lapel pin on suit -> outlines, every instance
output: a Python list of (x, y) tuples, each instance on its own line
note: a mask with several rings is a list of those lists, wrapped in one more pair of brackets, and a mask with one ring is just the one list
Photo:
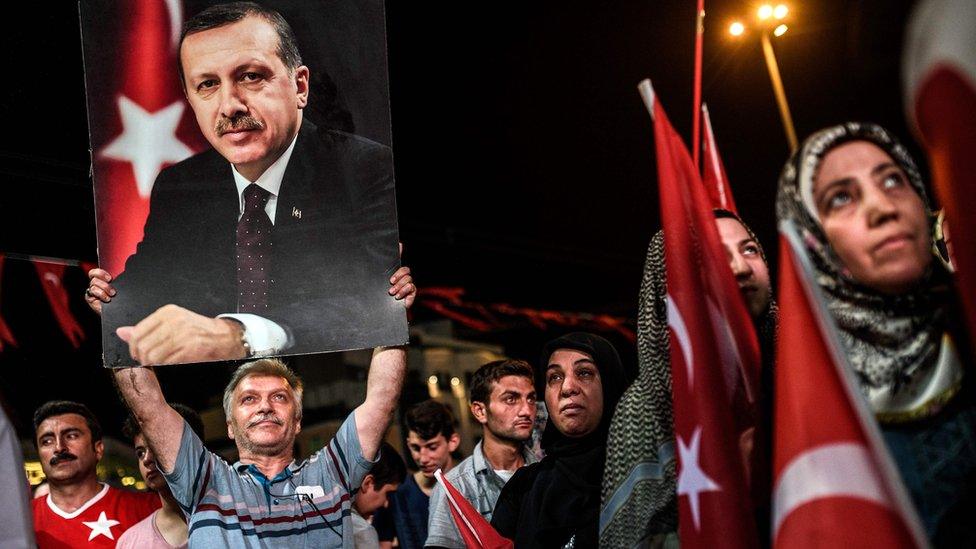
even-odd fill
[(293, 206), (292, 213), (293, 218), (301, 219), (302, 215), (302, 212), (298, 208)]

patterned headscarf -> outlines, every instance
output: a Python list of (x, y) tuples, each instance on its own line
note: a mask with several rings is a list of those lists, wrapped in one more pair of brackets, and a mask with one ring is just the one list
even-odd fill
[(864, 393), (881, 390), (895, 393), (917, 373), (936, 362), (944, 329), (948, 291), (944, 274), (933, 260), (933, 268), (916, 287), (899, 295), (884, 295), (855, 281), (842, 264), (824, 234), (812, 196), (813, 183), (821, 163), (827, 153), (838, 146), (851, 141), (865, 141), (878, 145), (905, 173), (911, 186), (920, 197), (931, 220), (932, 211), (918, 168), (904, 146), (883, 128), (874, 124), (849, 122), (822, 130), (807, 138), (785, 166), (780, 177), (776, 206), (778, 220), (791, 219), (796, 225), (815, 270), (816, 282), (825, 292), (830, 310), (840, 328), (840, 335), (847, 348), (850, 361)]
[[(634, 547), (664, 541), (667, 534), (673, 536), (678, 527), (678, 510), (676, 492), (676, 461), (674, 447), (671, 371), (666, 299), (667, 292), (663, 230), (659, 231), (650, 242), (645, 261), (638, 306), (638, 377), (623, 394), (612, 420), (607, 445), (607, 461), (603, 481), (600, 547)], [(767, 309), (760, 318), (754, 320), (763, 352), (764, 372), (770, 367), (777, 313), (776, 304), (771, 299)], [(759, 245), (751, 228), (736, 215), (716, 209), (716, 218), (730, 217), (738, 220)]]

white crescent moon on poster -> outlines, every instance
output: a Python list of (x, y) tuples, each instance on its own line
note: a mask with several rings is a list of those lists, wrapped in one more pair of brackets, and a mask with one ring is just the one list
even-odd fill
[(686, 325), (680, 311), (674, 303), (674, 299), (669, 294), (667, 297), (667, 309), (668, 325), (674, 332), (682, 352), (687, 371), (689, 388), (693, 387), (693, 351)]
[(171, 39), (171, 47), (175, 50), (178, 45), (181, 31), (183, 15), (182, 2), (181, 0), (165, 0), (165, 4), (169, 15)]

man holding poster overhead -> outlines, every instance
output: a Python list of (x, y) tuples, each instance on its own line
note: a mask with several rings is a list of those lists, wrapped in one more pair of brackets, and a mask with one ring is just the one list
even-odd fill
[(250, 2), (212, 6), (185, 22), (179, 48), (179, 69), (185, 93), (203, 135), (213, 148), (161, 171), (154, 185), (143, 238), (118, 279), (99, 269), (92, 271), (86, 300), (97, 310), (103, 302), (103, 341), (105, 365), (185, 363), (281, 353), (302, 353), (400, 343), (406, 341), (406, 322), (400, 300), (408, 295), (413, 285), (407, 269), (398, 269), (396, 217), (391, 152), (387, 147), (355, 135), (314, 126), (301, 115), (309, 100), (309, 68), (302, 64), (292, 29), (280, 14)]

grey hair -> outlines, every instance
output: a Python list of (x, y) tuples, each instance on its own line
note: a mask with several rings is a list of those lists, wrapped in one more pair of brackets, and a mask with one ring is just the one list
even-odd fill
[(296, 420), (302, 420), (302, 399), (304, 386), (299, 376), (280, 360), (276, 359), (261, 359), (245, 363), (238, 367), (232, 376), (224, 392), (223, 399), (223, 406), (225, 417), (229, 422), (232, 418), (232, 399), (235, 389), (247, 376), (270, 376), (283, 378), (289, 385), (296, 403)]

